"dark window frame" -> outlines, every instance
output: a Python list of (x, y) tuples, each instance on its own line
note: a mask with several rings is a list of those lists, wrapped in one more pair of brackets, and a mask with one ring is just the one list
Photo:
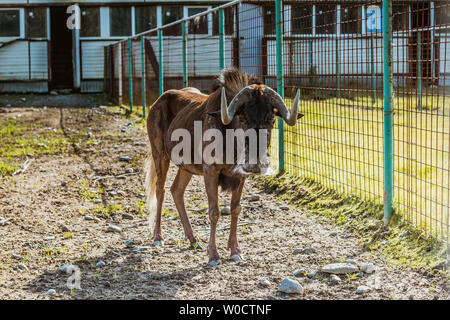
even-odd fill
[[(156, 28), (157, 27), (158, 13), (157, 6), (153, 5), (136, 5), (135, 8), (135, 22), (134, 20), (135, 26), (135, 33), (138, 34), (145, 31)], [(150, 11), (154, 11), (152, 14), (154, 13), (154, 17), (155, 21), (148, 28), (142, 29), (139, 27), (138, 14), (138, 9), (144, 9), (142, 8), (149, 9), (153, 9)], [(143, 20), (140, 23), (144, 24)]]
[[(133, 25), (132, 16), (132, 6), (112, 6), (110, 7), (109, 8), (109, 27), (110, 37), (127, 37), (132, 36), (133, 28), (132, 23)], [(129, 10), (129, 34), (121, 34), (123, 33), (117, 34), (113, 34), (113, 27), (112, 12), (118, 9), (124, 9)]]
[[(81, 6), (80, 9), (81, 20), (81, 24), (80, 37), (85, 38), (90, 38), (90, 37), (94, 38), (101, 37), (101, 18), (100, 7), (86, 6), (85, 7)], [(93, 10), (91, 9), (96, 9), (98, 13), (97, 18), (98, 16), (97, 33), (95, 34), (90, 34), (86, 35), (86, 33), (83, 33), (84, 27), (84, 23), (85, 25), (86, 21), (83, 21), (83, 10)]]
[[(48, 21), (48, 12), (47, 7), (28, 7), (30, 8), (25, 8), (25, 38), (30, 39), (48, 39), (49, 35), (48, 34), (48, 27), (47, 23)], [(31, 19), (29, 13), (33, 11), (39, 11), (44, 13), (42, 30), (40, 30), (41, 34), (36, 35), (36, 30), (32, 30), (29, 26), (31, 25), (29, 19)], [(41, 18), (42, 20), (42, 15)]]
[[(0, 30), (0, 38), (20, 38), (22, 37), (21, 30), (22, 21), (21, 14), (21, 9), (23, 8), (2, 8), (0, 11), (0, 13), (10, 11), (17, 11), (18, 17), (18, 25), (17, 23), (18, 30), (18, 34), (2, 34)], [(5, 29), (3, 28), (2, 28), (3, 30)], [(1, 23), (0, 25), (1, 27)]]
[[(356, 34), (362, 34), (363, 18), (363, 6), (355, 4), (341, 4), (340, 9), (340, 34), (345, 34), (349, 35)], [(346, 9), (349, 10), (349, 16), (347, 20), (343, 19)], [(350, 10), (356, 10), (356, 17), (352, 16), (355, 13), (350, 13)], [(355, 32), (354, 27), (358, 30)]]
[[(314, 4), (293, 4), (291, 7), (291, 33), (297, 35), (313, 35), (313, 22)], [(302, 15), (298, 16), (295, 11), (299, 10), (309, 8), (310, 10), (309, 15)], [(305, 28), (305, 20), (310, 25)], [(309, 31), (310, 32), (304, 32)]]
[[(276, 31), (276, 27), (275, 18), (276, 20), (275, 13), (275, 5), (264, 5), (263, 8), (263, 27), (264, 35), (275, 35)], [(270, 11), (270, 13), (269, 14), (266, 12)]]
[[(337, 30), (337, 4), (315, 4), (315, 34), (318, 35), (331, 35), (336, 34)], [(320, 24), (318, 23), (320, 19), (318, 18), (326, 15), (332, 15), (333, 19), (333, 23), (329, 23), (329, 21), (324, 21), (324, 23)], [(325, 8), (322, 15), (319, 14), (319, 7)], [(323, 30), (329, 30), (327, 29), (332, 28), (332, 32), (323, 32)], [(332, 10), (330, 9), (333, 8)]]
[[(164, 6), (161, 6), (161, 26), (172, 23), (173, 22), (184, 18), (184, 7), (182, 6), (168, 5)], [(164, 28), (162, 29), (164, 37), (165, 36), (180, 36), (181, 34), (181, 24), (177, 24), (168, 28)], [(178, 9), (179, 9), (181, 14), (179, 18), (173, 19), (169, 19), (172, 21), (165, 22), (166, 13), (165, 9), (169, 9), (167, 8)]]
[[(189, 34), (204, 35), (209, 35), (210, 33), (210, 15), (212, 14), (207, 14), (197, 18), (196, 19), (200, 20), (199, 24), (203, 24), (200, 26), (196, 26), (192, 24), (192, 19), (188, 19), (187, 24), (187, 33)], [(202, 12), (210, 10), (210, 6), (184, 6), (183, 9), (183, 14), (185, 8), (187, 14), (186, 18), (188, 18)], [(190, 15), (189, 14), (189, 10), (191, 9), (205, 9), (200, 12)], [(206, 24), (206, 29), (205, 27)]]
[[(233, 35), (234, 31), (235, 14), (234, 7), (229, 7), (224, 9), (224, 34), (227, 35)], [(218, 15), (218, 11), (214, 11), (212, 14), (212, 35), (215, 36), (219, 35)]]

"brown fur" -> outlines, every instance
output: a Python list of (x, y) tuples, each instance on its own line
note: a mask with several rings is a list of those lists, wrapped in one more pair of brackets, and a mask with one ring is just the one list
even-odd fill
[[(160, 96), (149, 111), (147, 122), (147, 128), (151, 149), (147, 170), (147, 192), (149, 199), (150, 221), (155, 220), (154, 233), (154, 242), (162, 241), (161, 226), (161, 210), (165, 192), (164, 186), (169, 165), (171, 151), (178, 141), (171, 141), (171, 136), (174, 131), (179, 128), (187, 129), (194, 137), (194, 121), (202, 121), (203, 131), (212, 128), (218, 129), (225, 135), (225, 128), (241, 128), (241, 123), (237, 115), (228, 126), (224, 126), (217, 114), (220, 109), (221, 89), (223, 85), (226, 89), (228, 104), (237, 92), (249, 85), (255, 85), (261, 96), (265, 86), (255, 77), (242, 72), (237, 69), (231, 68), (223, 71), (213, 86), (213, 91), (209, 96), (199, 93), (196, 89), (188, 88), (180, 90), (169, 90)], [(194, 164), (192, 160), (190, 164), (180, 164), (177, 176), (171, 188), (172, 193), (181, 219), (186, 236), (193, 245), (197, 240), (190, 225), (184, 205), (183, 197), (185, 189), (190, 180), (192, 174), (203, 175), (208, 198), (211, 229), (208, 251), (210, 262), (219, 259), (215, 242), (215, 232), (218, 219), (220, 215), (218, 204), (218, 196), (217, 189), (220, 184), (223, 189), (232, 192), (231, 209), (232, 222), (228, 245), (232, 255), (238, 255), (240, 251), (238, 246), (236, 233), (238, 216), (240, 212), (240, 199), (245, 179), (245, 175), (236, 174), (233, 170), (234, 164)], [(269, 116), (275, 118), (271, 107)], [(193, 150), (194, 138), (190, 149)], [(210, 143), (204, 142), (203, 148)]]

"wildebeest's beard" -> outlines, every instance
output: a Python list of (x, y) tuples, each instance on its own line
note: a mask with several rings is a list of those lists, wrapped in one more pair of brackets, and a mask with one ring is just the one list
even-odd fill
[(238, 158), (234, 171), (244, 175), (259, 174), (267, 175), (273, 172), (270, 167), (270, 159), (269, 150), (271, 138), (271, 132), (274, 126), (275, 116), (273, 109), (266, 97), (263, 96), (256, 90), (253, 97), (249, 103), (244, 106), (237, 112), (238, 122), (245, 135), (237, 145), (237, 154)]

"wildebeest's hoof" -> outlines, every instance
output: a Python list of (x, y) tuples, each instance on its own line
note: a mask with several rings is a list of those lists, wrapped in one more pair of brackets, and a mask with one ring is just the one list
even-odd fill
[(217, 260), (213, 260), (209, 261), (208, 265), (212, 267), (215, 267), (221, 263), (221, 260), (219, 259)]
[(196, 250), (204, 250), (204, 246), (199, 242), (194, 242), (196, 243), (191, 243), (190, 246), (191, 249)]
[(164, 246), (164, 241), (162, 240), (157, 240), (159, 241), (154, 241), (153, 244), (155, 246)]
[(234, 262), (238, 262), (243, 260), (243, 259), (239, 254), (235, 254), (230, 257)]

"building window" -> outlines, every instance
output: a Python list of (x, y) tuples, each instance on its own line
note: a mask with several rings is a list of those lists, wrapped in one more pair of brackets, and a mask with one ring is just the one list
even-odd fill
[(436, 23), (435, 24), (437, 28), (438, 26), (438, 32), (450, 32), (450, 4), (448, 3), (443, 2), (441, 3), (436, 4), (435, 11), (435, 19)]
[(291, 25), (292, 33), (297, 34), (312, 34), (312, 15), (313, 13), (312, 6), (307, 5), (303, 6), (293, 6), (291, 10), (292, 17), (291, 21)]
[(358, 7), (352, 6), (346, 6), (342, 5), (340, 10), (341, 14), (341, 34), (360, 34), (361, 32), (362, 11), (362, 7), (356, 6)]
[(80, 37), (96, 37), (100, 36), (100, 9), (97, 7), (86, 7), (81, 9), (81, 24)]
[(40, 8), (36, 7), (34, 8), (30, 8), (26, 10), (26, 38), (47, 38), (47, 8)]
[(0, 37), (20, 37), (20, 12), (17, 8), (13, 10), (0, 10)]
[[(231, 35), (233, 34), (234, 26), (234, 11), (233, 7), (229, 7), (224, 9), (224, 30), (226, 35)], [(219, 24), (218, 11), (214, 11), (216, 12), (213, 12), (213, 35), (219, 35)]]
[[(208, 34), (208, 16), (207, 14), (202, 16), (191, 19), (188, 22), (188, 33), (191, 34)], [(208, 10), (208, 7), (188, 7), (187, 10), (187, 16), (189, 17), (200, 13)]]
[(336, 17), (336, 6), (332, 5), (316, 5), (316, 34), (336, 34), (336, 23), (337, 25)]
[(393, 31), (397, 31), (408, 30), (409, 28), (409, 13), (408, 6), (404, 5), (393, 5), (392, 12), (393, 10)]
[(136, 29), (136, 33), (140, 33), (157, 27), (157, 19), (156, 6), (137, 6), (135, 9)]
[(263, 13), (264, 33), (266, 35), (270, 35), (275, 34), (276, 24), (275, 10), (275, 6), (264, 6), (263, 9)]
[[(163, 6), (162, 9), (162, 24), (165, 25), (174, 22), (183, 18), (183, 8), (179, 6)], [(164, 28), (163, 31), (164, 35), (168, 35), (177, 36), (181, 35), (181, 24), (177, 24), (168, 28)]]
[(110, 36), (130, 36), (132, 32), (131, 19), (131, 7), (110, 7)]

